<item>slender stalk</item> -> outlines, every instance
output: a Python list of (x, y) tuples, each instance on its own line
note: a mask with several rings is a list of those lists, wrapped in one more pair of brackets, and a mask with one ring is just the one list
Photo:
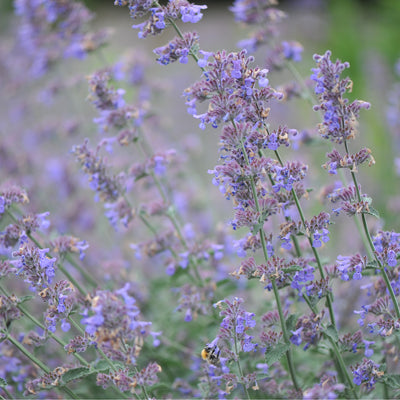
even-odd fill
[[(307, 238), (311, 249), (314, 255), (320, 275), (322, 279), (325, 279), (325, 275), (319, 255), (318, 251), (313, 245), (311, 237), (307, 234)], [(297, 194), (293, 188), (292, 188), (291, 192), (297, 208), (303, 226), (306, 231), (306, 222), (303, 211), (298, 198)], [(336, 322), (333, 307), (332, 297), (331, 293), (328, 293), (326, 299), (327, 305), (329, 312), (332, 325), (336, 328)], [(284, 166), (283, 162), (277, 150), (275, 150), (275, 154), (281, 166)]]
[[(46, 327), (21, 304), (16, 304), (16, 307), (29, 319), (37, 326), (43, 330), (46, 331)], [(59, 344), (64, 348), (65, 347), (67, 343), (66, 343), (61, 339), (55, 335), (50, 331), (47, 331), (47, 334)], [(78, 354), (73, 352), (73, 356), (84, 365), (89, 365), (89, 363), (82, 357)], [(10, 297), (10, 296), (6, 290), (0, 285), (0, 290), (6, 295), (4, 296)]]
[[(8, 340), (16, 347), (28, 358), (41, 369), (46, 373), (50, 373), (51, 372), (49, 368), (39, 359), (33, 354), (27, 350), (24, 346), (12, 337), (11, 335), (7, 334), (6, 339)], [(72, 398), (75, 399), (79, 399), (79, 397), (74, 394), (70, 389), (65, 386), (60, 386), (62, 387), (56, 387), (60, 390), (63, 391), (67, 394)]]
[[(274, 294), (276, 299), (278, 312), (280, 319), (281, 323), (281, 327), (284, 339), (286, 344), (290, 344), (290, 342), (284, 317), (278, 289), (275, 280), (271, 280), (272, 285)], [(297, 392), (300, 388), (296, 376), (295, 371), (291, 348), (286, 351), (286, 356), (288, 363), (289, 370), (293, 384)]]
[[(61, 263), (58, 263), (58, 267), (63, 273), (79, 291), (81, 294), (86, 295), (87, 291), (83, 289), (83, 288), (69, 272), (65, 269)], [(37, 240), (33, 237), (31, 233), (26, 233), (29, 238), (38, 248), (43, 249), (43, 248)], [(7, 209), (7, 213), (11, 218), (14, 222), (18, 222), (14, 215), (8, 210)], [(52, 257), (50, 253), (47, 253), (47, 256)]]
[[(375, 247), (372, 240), (367, 223), (365, 214), (361, 212), (361, 218), (364, 231), (366, 237), (370, 248), (378, 265), (384, 280), (393, 304), (397, 318), (400, 318), (400, 310), (396, 295), (395, 294), (387, 274), (384, 266), (379, 258), (376, 253)], [(353, 181), (357, 195), (357, 200), (362, 201), (361, 195), (357, 179), (355, 172), (351, 171), (350, 170)], [(348, 155), (349, 153), (347, 141), (344, 141), (345, 148)]]
[[(277, 306), (280, 319), (281, 328), (282, 330), (285, 343), (290, 346), (291, 343), (288, 334), (286, 326), (285, 319), (283, 314), (281, 302), (278, 289), (275, 280), (271, 280), (273, 288), (274, 295)], [(286, 356), (292, 381), (296, 391), (300, 388), (299, 384), (298, 384), (293, 363), (293, 360), (291, 352), (291, 347), (286, 351)], [(256, 209), (260, 214), (260, 208), (257, 193), (253, 176), (250, 176), (250, 183), (254, 202), (255, 202)], [(262, 245), (263, 253), (265, 260), (268, 261), (268, 255), (266, 241), (265, 237), (265, 233), (262, 227), (260, 227), (259, 232), (260, 237)], [(241, 141), (242, 151), (247, 165), (250, 165), (250, 161), (246, 150), (243, 143)], [(231, 118), (231, 122), (237, 131), (236, 122)]]
[[(289, 61), (286, 64), (289, 70), (293, 75), (297, 81), (302, 87), (304, 91), (304, 96), (311, 105), (311, 106), (315, 106), (315, 98), (313, 94), (305, 83), (303, 79), (295, 66), (293, 62)], [(357, 229), (360, 235), (359, 235), (363, 243), (364, 247), (368, 254), (369, 258), (373, 258), (373, 255), (366, 239), (364, 235), (362, 234), (363, 230), (358, 218), (355, 215), (353, 219)], [(347, 186), (347, 181), (344, 173), (341, 168), (339, 171), (339, 176), (341, 181), (344, 186)]]
[(13, 395), (9, 392), (7, 388), (4, 386), (5, 387), (1, 387), (0, 390), (3, 390), (7, 397), (7, 398), (4, 397), (0, 395), (0, 399), (3, 400), (12, 400), (14, 399)]
[[(178, 238), (181, 244), (185, 250), (189, 249), (183, 234), (174, 208), (171, 207), (167, 210), (166, 215), (172, 224), (176, 232)], [(160, 181), (154, 172), (155, 171), (150, 171), (150, 176), (151, 176), (165, 205), (170, 203)], [(189, 257), (189, 264), (195, 275), (195, 279), (199, 282), (200, 286), (204, 286), (204, 282), (198, 270), (196, 260), (194, 260), (192, 254)], [(148, 143), (145, 137), (142, 134), (141, 139), (141, 144), (140, 148), (145, 157), (149, 157), (151, 153), (151, 147)], [(175, 252), (172, 252), (175, 258), (179, 258), (178, 257)]]
[(354, 400), (359, 398), (353, 382), (344, 363), (343, 358), (342, 358), (338, 347), (336, 343), (330, 336), (326, 335), (325, 335), (331, 343), (332, 347), (333, 350), (340, 365), (341, 369), (341, 370), (344, 374), (347, 382), (353, 395)]
[(65, 257), (65, 258), (75, 269), (79, 271), (82, 275), (92, 286), (97, 287), (99, 286), (99, 284), (93, 276), (89, 274), (86, 270), (79, 265), (70, 254), (66, 254)]
[[(88, 282), (94, 286), (98, 286), (98, 284), (95, 279), (82, 268), (71, 256), (72, 255), (67, 254), (65, 257), (69, 263), (81, 273), (88, 281)], [(26, 234), (31, 240), (38, 248), (42, 248), (42, 247), (39, 242), (35, 239), (31, 233)], [(9, 211), (11, 210), (7, 210), (6, 212), (13, 221), (14, 223), (18, 223), (18, 221), (16, 217)], [(22, 212), (15, 206), (13, 206), (18, 212), (22, 214)], [(75, 283), (71, 281), (71, 282), (75, 284), (77, 283), (74, 279)], [(83, 291), (84, 294), (87, 291)], [(48, 254), (50, 256), (51, 256), (49, 252)], [(78, 289), (79, 285), (79, 283), (77, 287)], [(64, 273), (63, 269), (62, 272)]]
[[(238, 353), (238, 347), (236, 333), (234, 336), (234, 340), (235, 356), (236, 354), (235, 361), (238, 369), (239, 375), (243, 380), (244, 375), (243, 374)], [(250, 395), (246, 386), (243, 381), (243, 387), (246, 394), (247, 399), (249, 400), (251, 399)]]

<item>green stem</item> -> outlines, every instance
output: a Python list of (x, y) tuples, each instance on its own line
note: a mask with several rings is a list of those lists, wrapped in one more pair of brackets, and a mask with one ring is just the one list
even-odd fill
[[(166, 215), (172, 224), (176, 232), (178, 238), (181, 244), (186, 251), (189, 248), (184, 237), (174, 208), (170, 206), (166, 213)], [(170, 204), (170, 203), (160, 181), (157, 177), (153, 170), (150, 174), (160, 194), (164, 204)], [(203, 280), (198, 270), (197, 266), (197, 262), (194, 260), (192, 254), (189, 257), (189, 264), (195, 275), (195, 280), (197, 280), (200, 286), (204, 286)], [(141, 144), (140, 148), (145, 157), (149, 157), (151, 153), (151, 147), (148, 143), (145, 137), (141, 134)], [(175, 252), (172, 252), (175, 258), (178, 258)]]
[[(243, 377), (244, 377), (240, 362), (238, 351), (238, 347), (236, 333), (234, 336), (235, 358), (235, 361), (238, 368), (239, 375), (242, 379), (243, 381)], [(246, 394), (247, 399), (250, 400), (251, 398), (247, 388), (244, 382), (242, 382), (244, 390)]]
[[(79, 291), (82, 295), (86, 295), (87, 291), (83, 289), (80, 285), (70, 273), (63, 267), (61, 263), (58, 263), (58, 267), (60, 270), (71, 282)], [(27, 233), (27, 235), (30, 239), (39, 249), (43, 248), (37, 240), (33, 237), (31, 233)], [(17, 220), (12, 213), (8, 210), (7, 211), (8, 215), (11, 217), (14, 222), (17, 222)], [(53, 256), (49, 253), (45, 254), (49, 257)]]
[[(16, 340), (10, 335), (8, 334), (6, 338), (16, 347), (28, 358), (41, 369), (47, 374), (51, 372), (49, 368), (40, 360), (33, 354), (26, 349), (23, 345)], [(71, 397), (71, 398), (75, 399), (79, 399), (70, 389), (65, 386), (60, 386), (62, 387), (57, 387), (58, 389), (63, 391)]]
[[(50, 331), (48, 331), (46, 327), (38, 320), (21, 304), (16, 304), (16, 307), (29, 319), (37, 326), (43, 330), (43, 332), (47, 330), (47, 334), (53, 339), (61, 346), (62, 346), (64, 349), (67, 344), (62, 340), (55, 335)], [(82, 357), (78, 354), (73, 352), (73, 356), (84, 365), (89, 365), (89, 363)], [(10, 296), (6, 290), (0, 285), (0, 290), (9, 298), (11, 297)]]
[[(291, 192), (297, 208), (304, 229), (305, 229), (310, 247), (314, 255), (320, 275), (322, 279), (325, 279), (325, 275), (319, 255), (318, 251), (313, 245), (311, 237), (307, 233), (307, 229), (306, 222), (303, 211), (298, 198), (296, 191), (292, 188)], [(326, 299), (327, 305), (329, 312), (332, 325), (336, 328), (336, 322), (333, 308), (333, 304), (332, 297), (331, 293), (328, 293)], [(281, 166), (284, 165), (277, 150), (275, 150), (275, 154)]]
[[(288, 335), (284, 316), (283, 314), (281, 302), (277, 286), (275, 280), (271, 280), (274, 292), (275, 300), (277, 304), (280, 321), (281, 326), (285, 343), (289, 346), (289, 348), (286, 353), (286, 357), (288, 364), (290, 373), (294, 387), (298, 391), (300, 387), (299, 387), (295, 373), (295, 369), (293, 364), (293, 360), (291, 350), (291, 343)], [(257, 193), (253, 176), (250, 176), (250, 182), (252, 193), (256, 208), (257, 212), (260, 213), (260, 208)], [(263, 251), (265, 261), (268, 261), (268, 255), (266, 241), (265, 237), (265, 233), (262, 227), (259, 229), (259, 233)], [(241, 146), (244, 157), (247, 165), (250, 165), (250, 163), (247, 152), (244, 146), (243, 142), (241, 142)], [(237, 129), (235, 121), (231, 118), (231, 122), (236, 131)]]
[[(367, 223), (365, 214), (361, 212), (361, 218), (364, 231), (367, 240), (370, 248), (378, 265), (384, 280), (393, 304), (395, 310), (396, 316), (399, 320), (400, 316), (400, 311), (398, 302), (387, 274), (384, 266), (379, 258), (376, 253), (375, 247), (372, 240)], [(357, 179), (355, 173), (352, 171), (350, 171), (357, 195), (357, 199), (360, 203), (362, 201), (361, 194), (358, 185)], [(345, 145), (346, 153), (349, 154), (348, 148), (347, 141), (344, 142)]]
[[(110, 367), (114, 372), (117, 372), (117, 369), (110, 359), (109, 359), (101, 349), (98, 345), (96, 348), (96, 350), (106, 361)], [(80, 326), (70, 315), (68, 319), (76, 329), (82, 334), (84, 334), (85, 333), (81, 326)]]
[[(75, 262), (71, 256), (67, 254), (65, 257), (69, 263), (75, 267), (93, 286), (98, 286), (98, 283), (85, 271)], [(59, 268), (77, 288), (84, 296), (88, 292), (82, 288), (79, 284), (65, 269), (62, 265), (59, 264)], [(37, 240), (33, 236), (31, 233), (27, 233), (27, 235), (30, 239), (37, 247), (41, 249), (43, 248)], [(18, 221), (14, 215), (7, 209), (7, 213), (13, 221), (14, 223), (18, 223)], [(53, 256), (49, 253), (46, 254), (50, 257)]]
[[(304, 82), (304, 80), (299, 73), (293, 62), (287, 61), (287, 66), (289, 70), (293, 75), (298, 82), (302, 87), (304, 91), (305, 95), (304, 96), (313, 107), (315, 104), (314, 100), (315, 100), (313, 93), (309, 90), (308, 86)], [(372, 254), (365, 237), (362, 233), (363, 229), (359, 221), (355, 215), (354, 220), (357, 229), (360, 235), (359, 235), (370, 258), (373, 258), (373, 254)], [(343, 169), (339, 169), (339, 176), (341, 181), (344, 186), (347, 186), (347, 182)], [(333, 149), (331, 148), (330, 152)], [(346, 146), (346, 141), (345, 144)]]
[[(280, 299), (279, 294), (278, 288), (276, 284), (275, 280), (271, 280), (273, 290), (274, 294), (277, 304), (278, 313), (280, 318), (282, 331), (285, 343), (290, 345), (291, 344), (287, 330)], [(286, 356), (288, 363), (289, 370), (293, 384), (297, 392), (300, 388), (296, 376), (294, 366), (292, 355), (291, 346), (286, 352)]]
[(97, 287), (99, 286), (99, 283), (83, 268), (76, 262), (70, 254), (66, 254), (65, 257), (65, 258), (75, 269), (79, 271), (82, 275), (92, 286)]
[(301, 86), (303, 90), (305, 100), (306, 99), (313, 107), (314, 105), (314, 96), (307, 85), (305, 84), (304, 80), (298, 71), (293, 62), (287, 60), (286, 65), (297, 81)]
[(344, 374), (347, 382), (353, 395), (353, 397), (351, 398), (357, 399), (359, 398), (353, 382), (349, 374), (345, 364), (341, 355), (338, 347), (336, 343), (329, 335), (325, 335), (331, 343), (332, 347), (333, 350), (340, 365), (342, 373)]
[(3, 400), (12, 400), (14, 399), (13, 395), (9, 392), (7, 388), (4, 386), (5, 387), (1, 387), (0, 390), (3, 390), (7, 397), (8, 398), (4, 398), (4, 397), (0, 395), (0, 399)]

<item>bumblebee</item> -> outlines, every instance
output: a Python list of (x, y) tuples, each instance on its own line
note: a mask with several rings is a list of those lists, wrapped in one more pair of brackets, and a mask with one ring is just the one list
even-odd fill
[(201, 352), (201, 356), (203, 360), (207, 361), (210, 364), (216, 365), (219, 361), (220, 349), (216, 346), (214, 346), (206, 345)]

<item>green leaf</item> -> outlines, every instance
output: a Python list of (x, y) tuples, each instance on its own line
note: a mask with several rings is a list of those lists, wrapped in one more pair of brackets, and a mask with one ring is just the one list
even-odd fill
[(282, 343), (278, 343), (276, 346), (271, 348), (266, 351), (265, 356), (265, 362), (269, 365), (271, 365), (276, 362), (280, 360), (280, 359), (290, 348), (290, 344)]
[(110, 369), (110, 365), (109, 364), (106, 360), (102, 359), (101, 358), (91, 369), (95, 372), (100, 372), (105, 371)]
[(286, 273), (288, 273), (300, 271), (304, 269), (302, 267), (297, 265), (292, 265), (294, 266), (285, 267), (287, 268), (282, 268), (282, 271)]
[(1, 378), (0, 379), (0, 388), (5, 388), (7, 385), (7, 381), (5, 379)]
[(380, 214), (379, 213), (374, 207), (370, 206), (369, 207), (369, 212), (364, 212), (364, 214), (368, 214), (373, 216), (379, 219), (380, 218)]
[(398, 374), (389, 374), (384, 376), (383, 381), (390, 387), (394, 389), (400, 389), (400, 375)]
[(378, 264), (376, 260), (372, 260), (367, 263), (365, 268), (368, 269), (379, 269), (379, 268)]
[(289, 316), (286, 321), (286, 327), (288, 331), (290, 331), (294, 330), (297, 320), (297, 316), (293, 314)]
[(372, 198), (370, 197), (364, 196), (366, 197), (362, 197), (362, 199), (370, 205), (371, 203), (372, 205)]
[(80, 379), (85, 377), (95, 372), (91, 371), (88, 367), (78, 367), (69, 370), (61, 376), (64, 383), (67, 383), (73, 380)]
[(336, 343), (338, 342), (339, 338), (339, 337), (338, 333), (336, 329), (333, 325), (329, 325), (324, 331), (324, 333)]

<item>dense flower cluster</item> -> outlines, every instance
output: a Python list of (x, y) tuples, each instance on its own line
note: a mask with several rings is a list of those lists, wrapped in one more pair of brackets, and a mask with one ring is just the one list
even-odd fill
[(322, 111), (324, 115), (324, 121), (319, 125), (319, 129), (321, 136), (334, 142), (339, 144), (350, 139), (354, 139), (357, 131), (357, 121), (360, 109), (370, 109), (370, 104), (360, 100), (354, 100), (350, 105), (348, 99), (343, 97), (347, 91), (351, 91), (352, 83), (350, 78), (340, 79), (341, 73), (350, 66), (347, 62), (343, 63), (338, 60), (334, 63), (330, 60), (331, 52), (327, 51), (324, 55), (314, 55), (314, 59), (317, 63), (317, 67), (313, 69), (313, 74), (310, 78), (316, 82), (315, 89), (315, 93), (318, 95), (320, 104), (314, 107), (315, 111)]
[(138, 25), (134, 25), (133, 28), (140, 30), (138, 34), (139, 38), (145, 38), (149, 35), (155, 35), (159, 34), (173, 21), (180, 18), (184, 22), (198, 23), (203, 15), (201, 10), (206, 9), (207, 5), (195, 5), (186, 0), (171, 0), (164, 6), (153, 0), (115, 0), (114, 4), (118, 6), (128, 6), (132, 19), (147, 17), (148, 19)]

